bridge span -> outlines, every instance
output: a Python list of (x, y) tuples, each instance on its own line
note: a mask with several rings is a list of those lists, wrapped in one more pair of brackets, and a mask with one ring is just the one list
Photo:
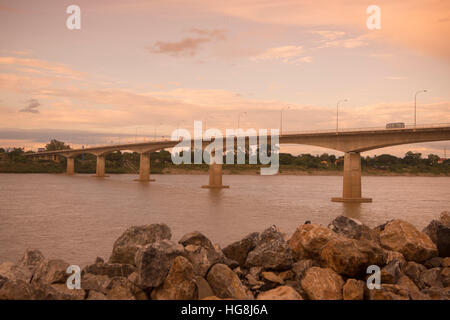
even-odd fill
[[(343, 192), (341, 197), (331, 198), (336, 202), (372, 202), (371, 198), (362, 197), (361, 174), (361, 157), (359, 153), (375, 149), (398, 145), (425, 142), (450, 140), (450, 124), (442, 124), (419, 126), (410, 126), (392, 129), (378, 128), (349, 129), (337, 131), (287, 132), (279, 136), (279, 144), (299, 144), (317, 146), (344, 152)], [(155, 151), (174, 147), (180, 142), (166, 139), (138, 143), (100, 146), (78, 149), (60, 150), (26, 154), (29, 156), (45, 158), (55, 160), (60, 156), (65, 157), (67, 161), (66, 175), (71, 175), (75, 173), (74, 160), (76, 156), (86, 153), (97, 155), (96, 177), (105, 177), (105, 156), (111, 152), (129, 150), (140, 154), (140, 165), (138, 181), (146, 182), (150, 181), (150, 154)], [(211, 163), (209, 170), (209, 184), (202, 187), (213, 188), (220, 188), (229, 187), (222, 184), (222, 164)], [(245, 141), (247, 148), (252, 142), (251, 137), (246, 136)], [(204, 149), (211, 141), (201, 140), (201, 144)], [(191, 140), (191, 149), (194, 145), (196, 140)], [(226, 146), (226, 137), (223, 137), (223, 145)]]

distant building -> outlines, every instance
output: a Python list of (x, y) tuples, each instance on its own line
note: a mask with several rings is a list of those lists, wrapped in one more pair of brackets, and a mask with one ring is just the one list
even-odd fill
[(37, 152), (44, 152), (47, 150), (44, 148), (39, 148), (38, 147)]

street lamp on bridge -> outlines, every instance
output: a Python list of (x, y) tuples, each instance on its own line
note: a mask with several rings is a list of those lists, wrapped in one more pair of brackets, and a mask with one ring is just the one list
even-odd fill
[(290, 106), (285, 107), (287, 108), (282, 108), (280, 111), (280, 136), (282, 135), (283, 129), (283, 110), (287, 110), (291, 108)]
[(417, 100), (417, 96), (418, 94), (427, 92), (427, 91), (425, 88), (424, 90), (420, 90), (415, 93), (415, 97), (414, 110), (414, 131), (416, 128), (416, 112)]
[(245, 115), (248, 113), (246, 112), (241, 112), (240, 114), (239, 112), (237, 126), (238, 131), (240, 128), (240, 119), (241, 115)]
[(339, 113), (339, 104), (342, 102), (346, 102), (349, 100), (345, 99), (341, 99), (343, 100), (338, 100), (337, 104), (336, 115), (336, 134), (338, 133), (338, 129)]

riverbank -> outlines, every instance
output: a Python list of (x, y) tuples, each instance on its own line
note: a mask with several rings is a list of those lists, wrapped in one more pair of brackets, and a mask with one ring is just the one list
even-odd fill
[(273, 225), (262, 232), (254, 232), (222, 249), (198, 231), (185, 234), (179, 241), (173, 241), (171, 229), (165, 224), (140, 225), (128, 228), (114, 243), (110, 257), (107, 261), (98, 257), (94, 263), (83, 268), (79, 289), (69, 289), (67, 283), (75, 284), (66, 271), (70, 264), (58, 259), (46, 259), (38, 249), (28, 249), (18, 263), (5, 262), (0, 265), (0, 299), (69, 300), (175, 300), (212, 299), (271, 300), (450, 300), (450, 212), (443, 212), (438, 220), (432, 220), (424, 230), (420, 231), (404, 220), (396, 219), (374, 228), (370, 228), (356, 220), (342, 216), (335, 218), (327, 227), (307, 222), (299, 226), (290, 237)]
[[(12, 174), (17, 173), (23, 174), (30, 173), (65, 173), (65, 168), (57, 164), (47, 165), (40, 164), (35, 166), (26, 165), (2, 166), (0, 163), (0, 173), (8, 173)], [(340, 169), (320, 169), (316, 170), (312, 169), (294, 168), (290, 166), (285, 166), (281, 165), (279, 170), (278, 175), (309, 176), (342, 176), (344, 170)], [(371, 169), (369, 170), (362, 170), (362, 176), (393, 176), (428, 177), (449, 177), (450, 173), (444, 172), (393, 172), (386, 170), (379, 170)], [(172, 166), (163, 168), (159, 167), (152, 167), (151, 174), (192, 175), (204, 175), (208, 174), (208, 165), (202, 165), (195, 168), (186, 168), (185, 164), (183, 167)], [(225, 166), (223, 170), (223, 175), (260, 175), (260, 167), (230, 168), (230, 166)], [(129, 174), (131, 173), (138, 174), (138, 172), (132, 172), (118, 168), (106, 168), (106, 174)], [(95, 169), (76, 170), (76, 173), (87, 174), (95, 174)]]

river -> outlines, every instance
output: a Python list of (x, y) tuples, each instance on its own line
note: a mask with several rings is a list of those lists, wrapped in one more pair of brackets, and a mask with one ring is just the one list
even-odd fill
[(363, 196), (373, 198), (373, 203), (355, 204), (332, 203), (329, 198), (341, 195), (342, 177), (334, 176), (273, 176), (233, 175), (223, 176), (224, 183), (230, 185), (230, 189), (214, 190), (199, 188), (208, 181), (207, 175), (153, 175), (156, 181), (149, 184), (135, 182), (132, 175), (112, 175), (107, 178), (95, 178), (88, 175), (77, 175), (72, 177), (56, 174), (0, 174), (0, 261), (17, 261), (27, 248), (39, 248), (47, 258), (62, 258), (70, 264), (86, 265), (93, 262), (98, 255), (108, 260), (114, 242), (128, 226), (164, 222), (172, 229), (172, 239), (178, 241), (184, 233), (196, 230), (201, 231), (214, 242), (223, 246), (240, 239), (250, 232), (261, 231), (274, 224), (290, 235), (299, 224), (303, 224), (306, 220), (325, 225), (340, 214), (355, 218), (372, 227), (394, 218), (405, 219), (421, 229), (445, 210), (450, 210), (450, 177), (383, 177), (375, 176), (363, 177)]

